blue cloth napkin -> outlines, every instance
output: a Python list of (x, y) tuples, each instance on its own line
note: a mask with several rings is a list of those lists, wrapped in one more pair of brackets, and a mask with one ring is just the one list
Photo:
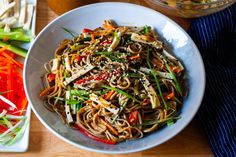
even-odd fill
[(222, 11), (215, 14), (193, 20), (189, 29), (188, 32), (200, 50), (205, 65), (206, 73), (206, 88), (204, 98), (200, 109), (197, 116), (201, 123), (203, 128), (207, 135), (212, 151), (216, 157), (236, 157), (236, 2), (234, 5)]

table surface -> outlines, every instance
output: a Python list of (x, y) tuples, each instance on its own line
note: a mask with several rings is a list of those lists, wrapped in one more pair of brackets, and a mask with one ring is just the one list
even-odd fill
[[(156, 156), (161, 157), (174, 157), (191, 156), (198, 157), (202, 156), (207, 157), (213, 156), (208, 144), (207, 139), (198, 122), (194, 119), (183, 131), (173, 138), (165, 143), (157, 147), (141, 152), (124, 155), (111, 155), (101, 154), (83, 150), (69, 144), (63, 141), (50, 132), (49, 130), (45, 128), (37, 118), (34, 113), (32, 113), (31, 120), (30, 135), (29, 148), (27, 152), (23, 153), (1, 153), (0, 156), (15, 157), (27, 157), (38, 156), (42, 157), (44, 156), (48, 157), (53, 156), (76, 156), (91, 157), (89, 156), (97, 157), (101, 156), (108, 157), (126, 157), (130, 156), (143, 157), (152, 157)], [(46, 0), (39, 0), (37, 8), (37, 18), (36, 27), (37, 25), (36, 33), (38, 33), (51, 21), (58, 16), (54, 13), (47, 7)], [(183, 18), (170, 17), (178, 23), (185, 29), (187, 29), (190, 20), (182, 19)], [(142, 0), (121, 0), (119, 1), (134, 3), (142, 5), (147, 6)], [(100, 1), (106, 1), (102, 0)]]

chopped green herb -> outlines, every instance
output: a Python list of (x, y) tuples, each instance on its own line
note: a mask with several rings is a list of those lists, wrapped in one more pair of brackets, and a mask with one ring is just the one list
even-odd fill
[(141, 102), (138, 100), (134, 97), (125, 92), (124, 91), (117, 88), (108, 86), (106, 85), (102, 85), (102, 87), (108, 89), (113, 90), (127, 97), (128, 98), (129, 98), (137, 102)]

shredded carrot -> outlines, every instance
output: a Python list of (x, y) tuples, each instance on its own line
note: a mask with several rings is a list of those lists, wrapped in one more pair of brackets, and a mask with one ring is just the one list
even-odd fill
[(117, 130), (105, 121), (104, 120), (100, 118), (101, 122), (106, 126), (107, 126), (109, 130), (111, 130), (114, 134), (118, 136), (118, 134)]
[(116, 92), (112, 90), (110, 91), (106, 94), (104, 99), (107, 100)]
[(14, 59), (18, 56), (17, 55), (7, 50), (5, 50), (4, 53), (6, 53)]
[(9, 55), (7, 53), (3, 52), (2, 54), (5, 58), (6, 56), (6, 60), (7, 58), (10, 62), (11, 61), (16, 65), (22, 69), (23, 69), (23, 64), (15, 60)]
[(160, 61), (159, 63), (158, 61), (157, 66), (162, 68), (164, 66)]
[(2, 66), (1, 68), (0, 66), (0, 70), (7, 70), (8, 68), (8, 66)]
[(43, 90), (39, 95), (41, 97), (45, 96), (45, 95), (54, 90), (55, 86), (51, 87), (49, 87)]
[(91, 42), (94, 43), (95, 41), (95, 35), (93, 34), (91, 34)]
[(139, 54), (134, 56), (129, 57), (130, 60), (132, 60), (140, 58), (140, 55)]
[(0, 52), (2, 52), (6, 50), (10, 45), (7, 45), (5, 46), (1, 48), (0, 47)]
[[(25, 96), (21, 103), (21, 108), (24, 109), (25, 109), (28, 103), (28, 101), (26, 97)], [(23, 113), (23, 110), (21, 110), (20, 115)]]
[(173, 67), (172, 70), (174, 73), (178, 73), (182, 70), (178, 67)]
[(103, 27), (106, 29), (112, 29), (110, 30), (115, 29), (114, 26), (107, 24), (103, 24)]
[(172, 93), (171, 93), (165, 97), (165, 98), (169, 100), (170, 99), (172, 99), (175, 95), (173, 91)]
[[(13, 74), (13, 68), (11, 64), (7, 64), (8, 69), (7, 70), (8, 75), (7, 76), (7, 90), (9, 91), (13, 89), (13, 77), (15, 77), (11, 74)], [(12, 100), (13, 96), (13, 94), (14, 93), (10, 92), (8, 93), (7, 94), (9, 99)]]
[(6, 74), (7, 76), (8, 72), (4, 71), (0, 71), (0, 74)]

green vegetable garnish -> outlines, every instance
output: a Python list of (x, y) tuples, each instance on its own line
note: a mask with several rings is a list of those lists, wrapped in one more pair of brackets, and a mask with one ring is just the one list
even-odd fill
[(83, 103), (80, 103), (76, 104), (76, 108), (78, 112), (83, 106), (82, 105), (82, 104)]
[(74, 89), (70, 91), (72, 95), (85, 96), (89, 96), (89, 93), (85, 90), (80, 90)]
[(8, 50), (14, 53), (23, 57), (26, 57), (27, 52), (28, 51), (24, 49), (16, 46), (11, 45), (7, 43), (1, 42), (0, 40), (0, 47), (4, 47), (8, 45), (10, 46), (7, 47), (7, 51)]
[(81, 102), (77, 100), (73, 100), (69, 99), (71, 100), (66, 100), (66, 104), (73, 105), (81, 103)]
[(20, 41), (25, 42), (30, 42), (32, 38), (32, 36), (26, 34), (26, 33), (23, 28), (19, 27), (21, 28), (10, 29), (12, 30), (9, 32), (5, 32), (1, 27), (0, 30), (0, 39), (4, 39), (6, 36), (8, 40)]
[(96, 52), (93, 54), (102, 55), (110, 55), (114, 53), (112, 52)]
[(76, 37), (76, 34), (70, 30), (64, 27), (61, 27), (62, 29), (68, 33), (74, 38)]
[(147, 26), (143, 26), (145, 27), (140, 31), (140, 33), (145, 35), (146, 34), (150, 33), (151, 31), (151, 27), (146, 25)]
[(137, 78), (141, 78), (143, 76), (141, 74), (137, 73), (128, 73), (127, 75), (128, 77)]
[(162, 100), (164, 104), (165, 109), (169, 108), (168, 107), (162, 93), (159, 81), (154, 70), (153, 69), (150, 63), (150, 56), (149, 58), (150, 54), (150, 51), (148, 46), (147, 55), (147, 59), (146, 57), (147, 64), (150, 70), (151, 70), (151, 74), (152, 74), (155, 80), (159, 93)]
[(22, 126), (18, 132), (16, 132), (16, 136), (7, 143), (6, 145), (9, 146), (13, 144), (22, 137), (24, 133), (28, 123), (29, 123), (29, 119), (28, 117), (25, 121), (24, 125)]
[(166, 66), (174, 81), (176, 85), (177, 90), (182, 97), (183, 95), (183, 94), (179, 84), (174, 74), (170, 68), (166, 60), (164, 60), (165, 64), (165, 66)]
[(128, 98), (129, 98), (137, 102), (141, 102), (135, 98), (127, 93), (117, 88), (108, 86), (106, 85), (102, 85), (102, 87), (108, 89), (113, 90), (127, 97)]
[(170, 126), (174, 124), (174, 123), (173, 119), (171, 119), (167, 121), (167, 126)]
[(179, 116), (177, 117), (173, 117), (167, 118), (160, 120), (156, 120), (144, 121), (141, 125), (145, 126), (146, 124), (146, 126), (149, 125), (158, 124), (170, 121), (171, 119), (172, 121), (175, 120), (182, 118)]
[(4, 122), (7, 126), (9, 129), (12, 125), (11, 122), (6, 119), (8, 118), (3, 117), (2, 118)]

